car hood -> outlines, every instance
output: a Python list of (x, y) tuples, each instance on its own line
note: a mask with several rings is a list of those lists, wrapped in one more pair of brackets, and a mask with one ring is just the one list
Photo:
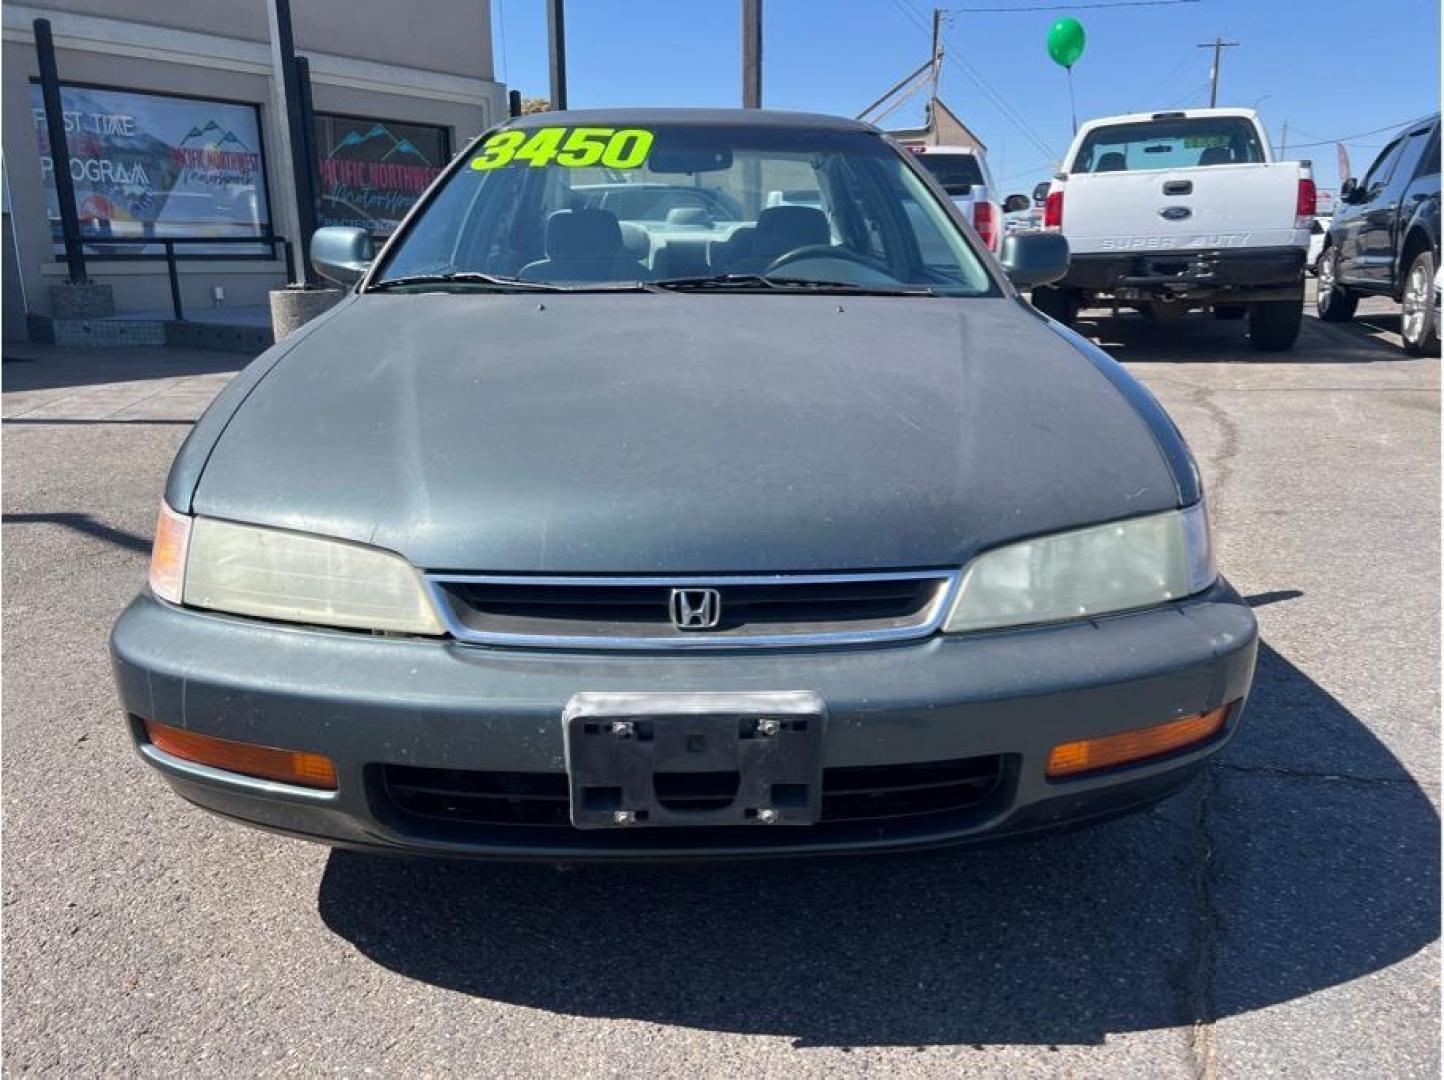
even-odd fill
[(190, 504), (195, 513), (334, 536), (391, 549), (429, 570), (579, 573), (748, 573), (957, 565), (984, 547), (1025, 536), (1177, 506), (1179, 489), (1152, 427), (1099, 365), (1012, 299), (879, 298), (778, 294), (463, 294), (361, 295), (316, 327), (257, 379), (211, 448)]

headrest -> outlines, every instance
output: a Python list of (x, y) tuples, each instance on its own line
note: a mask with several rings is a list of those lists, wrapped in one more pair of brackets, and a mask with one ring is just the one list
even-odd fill
[(687, 226), (705, 226), (710, 225), (709, 216), (705, 208), (698, 206), (687, 206), (685, 207), (674, 207), (667, 212), (665, 220), (667, 224)]
[(545, 244), (547, 258), (600, 259), (614, 257), (622, 246), (622, 235), (618, 220), (610, 211), (595, 209), (558, 210), (548, 217)]
[(1232, 163), (1232, 152), (1228, 146), (1210, 146), (1203, 150), (1198, 162), (1200, 166), (1227, 164)]
[(752, 239), (752, 249), (757, 255), (774, 256), (803, 246), (824, 245), (830, 243), (830, 229), (826, 215), (816, 208), (796, 206), (781, 206), (764, 209), (759, 215)]
[(1125, 171), (1126, 167), (1126, 159), (1123, 153), (1117, 152), (1108, 152), (1101, 156), (1093, 172)]
[(646, 229), (642, 226), (632, 222), (621, 221), (619, 226), (623, 247), (629, 256), (641, 260), (647, 259), (651, 251), (650, 237)]

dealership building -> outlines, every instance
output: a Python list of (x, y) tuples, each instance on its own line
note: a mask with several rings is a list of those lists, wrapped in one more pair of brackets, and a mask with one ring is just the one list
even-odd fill
[[(68, 280), (32, 24), (48, 18), (54, 40), (71, 173), (90, 280), (110, 287), (117, 319), (85, 332), (140, 342), (173, 316), (172, 288), (161, 239), (175, 239), (181, 305), (190, 319), (222, 324), (230, 312), (259, 319), (270, 292), (288, 281), (284, 241), (299, 240), (280, 75), (273, 64), (269, 0), (35, 0), (3, 6), (4, 337), (54, 337), (63, 317), (51, 288)], [(383, 0), (290, 0), (296, 52), (307, 58), (311, 74), (318, 223), (356, 225), (386, 236), (455, 150), (505, 114), (505, 90), (494, 78), (488, 3), (477, 0), (426, 0), (422, 5)]]

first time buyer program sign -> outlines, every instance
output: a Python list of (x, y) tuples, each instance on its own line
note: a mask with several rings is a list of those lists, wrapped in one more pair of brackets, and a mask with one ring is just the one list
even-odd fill
[[(257, 111), (249, 105), (130, 92), (63, 86), (60, 95), (82, 234), (87, 237), (250, 237), (265, 234), (269, 224)], [(51, 222), (59, 222), (59, 207), (40, 85), (31, 84), (31, 102)]]

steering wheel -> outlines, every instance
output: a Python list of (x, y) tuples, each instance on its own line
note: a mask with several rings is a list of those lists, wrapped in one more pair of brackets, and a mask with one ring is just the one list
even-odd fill
[(796, 262), (824, 259), (835, 259), (854, 263), (886, 276), (889, 282), (896, 282), (894, 276), (886, 270), (886, 265), (879, 260), (844, 247), (838, 247), (828, 244), (811, 244), (795, 248), (780, 255), (771, 262), (763, 272), (764, 276)]

